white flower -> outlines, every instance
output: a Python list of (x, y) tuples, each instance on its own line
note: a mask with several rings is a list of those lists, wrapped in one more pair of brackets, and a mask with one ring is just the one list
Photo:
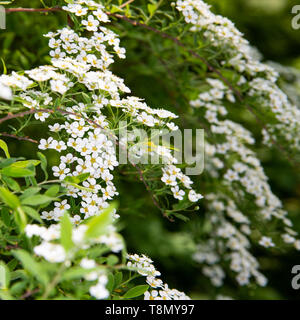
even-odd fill
[(161, 300), (160, 296), (159, 298), (158, 291), (156, 290), (152, 290), (151, 292), (147, 291), (144, 294), (144, 300)]
[(161, 279), (158, 279), (152, 276), (148, 276), (146, 281), (152, 288), (163, 287), (163, 283)]
[(83, 268), (87, 269), (91, 269), (96, 267), (96, 265), (95, 261), (90, 259), (84, 258), (83, 258), (80, 263), (80, 266)]
[(67, 147), (64, 141), (59, 141), (53, 140), (51, 143), (50, 148), (54, 149), (59, 152), (60, 152), (67, 149)]
[(12, 91), (10, 87), (3, 85), (0, 81), (0, 99), (11, 100), (12, 100)]
[(41, 121), (44, 122), (46, 118), (47, 118), (51, 115), (48, 113), (42, 112), (38, 112), (34, 114), (34, 116), (36, 119)]
[(50, 242), (44, 242), (40, 245), (34, 248), (34, 252), (38, 255), (43, 257), (48, 261), (53, 263), (57, 263), (62, 262), (66, 259), (66, 254), (64, 249), (61, 245), (49, 243)]
[(53, 140), (52, 136), (51, 138), (50, 136), (47, 140), (43, 139), (40, 140), (40, 144), (39, 144), (38, 148), (42, 150), (45, 150), (51, 147), (51, 144)]
[(103, 275), (99, 277), (98, 283), (94, 286), (90, 287), (89, 291), (92, 296), (99, 300), (108, 298), (109, 296), (109, 292), (106, 288), (105, 286), (108, 280), (106, 276), (104, 275)]
[(177, 185), (176, 178), (176, 176), (172, 176), (170, 175), (164, 174), (161, 179), (166, 185), (175, 186)]
[(52, 167), (53, 173), (53, 174), (55, 177), (59, 177), (60, 181), (61, 180), (65, 179), (66, 175), (70, 172), (70, 169), (66, 167), (66, 164), (64, 163), (62, 163), (58, 166), (56, 166)]
[(171, 190), (173, 193), (174, 198), (178, 199), (179, 200), (183, 200), (183, 195), (184, 197), (185, 193), (182, 189), (181, 191), (178, 186), (174, 186), (176, 187), (171, 188)]
[(189, 200), (192, 202), (196, 202), (203, 198), (204, 197), (200, 194), (197, 194), (194, 190), (190, 190), (188, 196)]
[(259, 242), (260, 245), (267, 248), (272, 247), (276, 246), (275, 245), (272, 240), (271, 238), (264, 236), (263, 236)]
[(68, 89), (68, 88), (65, 83), (61, 80), (50, 80), (51, 90), (52, 90), (61, 94), (64, 94)]
[(81, 23), (87, 27), (85, 28), (89, 31), (97, 31), (97, 29), (99, 25), (99, 21), (95, 19), (94, 18), (92, 15), (89, 15), (88, 18), (88, 20), (82, 20), (82, 22)]

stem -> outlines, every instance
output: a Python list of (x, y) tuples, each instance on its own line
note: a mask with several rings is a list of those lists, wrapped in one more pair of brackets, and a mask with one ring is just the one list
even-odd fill
[(47, 286), (45, 291), (41, 298), (41, 300), (46, 300), (51, 292), (59, 281), (62, 274), (66, 267), (65, 263), (62, 263), (60, 267), (55, 276), (49, 285)]
[(124, 3), (125, 4), (120, 5), (119, 9), (120, 8), (122, 8), (126, 6), (135, 1), (136, 0), (129, 0)]
[(63, 11), (63, 9), (58, 7), (53, 7), (55, 8), (7, 8), (4, 10), (8, 13), (13, 12), (48, 12)]

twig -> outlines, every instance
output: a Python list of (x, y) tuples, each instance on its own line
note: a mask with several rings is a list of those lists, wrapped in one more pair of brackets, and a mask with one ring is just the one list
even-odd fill
[(11, 134), (10, 134), (3, 132), (4, 133), (0, 133), (0, 136), (3, 136), (16, 139), (22, 141), (26, 141), (34, 143), (38, 144), (37, 143), (39, 142), (28, 137), (22, 137)]
[(136, 0), (129, 0), (123, 4), (118, 7), (121, 8), (122, 8), (126, 6), (135, 1)]
[(38, 288), (35, 289), (30, 291), (25, 291), (27, 292), (23, 294), (20, 298), (22, 300), (27, 298), (33, 295), (34, 294), (39, 292), (41, 290)]
[(5, 9), (6, 13), (15, 12), (48, 12), (63, 11), (63, 9), (59, 7), (55, 7), (53, 8), (7, 8)]

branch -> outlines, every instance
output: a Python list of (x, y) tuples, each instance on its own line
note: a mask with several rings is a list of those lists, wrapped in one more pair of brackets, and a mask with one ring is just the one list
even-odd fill
[(122, 8), (126, 6), (135, 1), (136, 0), (129, 0), (127, 1), (123, 4), (118, 7), (121, 8)]
[(59, 7), (55, 7), (53, 8), (7, 8), (5, 9), (6, 13), (15, 12), (50, 12), (63, 11), (63, 9)]
[(34, 143), (38, 144), (37, 143), (39, 142), (28, 137), (22, 137), (11, 134), (10, 134), (3, 132), (4, 133), (0, 133), (0, 136), (3, 136), (16, 139), (22, 141), (26, 141)]
[(22, 300), (23, 300), (33, 295), (34, 294), (39, 292), (41, 290), (38, 288), (35, 289), (30, 291), (25, 291), (27, 292), (23, 294), (20, 298)]

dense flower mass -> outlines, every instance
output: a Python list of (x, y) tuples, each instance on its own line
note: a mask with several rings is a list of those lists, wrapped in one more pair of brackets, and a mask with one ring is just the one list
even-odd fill
[[(72, 211), (71, 222), (79, 228), (74, 230), (74, 242), (81, 247), (81, 234), (84, 230), (84, 226), (79, 224), (84, 220), (101, 213), (118, 193), (113, 181), (114, 171), (119, 165), (117, 157), (117, 147), (127, 148), (123, 141), (119, 144), (113, 130), (113, 121), (117, 115), (137, 126), (174, 130), (179, 129), (171, 120), (178, 117), (168, 110), (150, 108), (143, 100), (133, 96), (122, 97), (122, 94), (130, 94), (130, 89), (124, 84), (124, 80), (113, 74), (109, 69), (114, 60), (114, 52), (120, 59), (125, 59), (125, 49), (121, 47), (119, 37), (112, 31), (102, 25), (110, 21), (104, 10), (104, 5), (95, 2), (79, 0), (62, 8), (77, 17), (82, 27), (78, 32), (69, 27), (48, 33), (51, 60), (51, 64), (25, 71), (23, 76), (14, 72), (10, 75), (2, 75), (0, 78), (2, 97), (6, 99), (20, 98), (25, 108), (38, 111), (33, 114), (36, 120), (44, 122), (52, 117), (49, 109), (53, 108), (55, 101), (59, 101), (60, 111), (64, 118), (48, 126), (49, 136), (40, 140), (39, 150), (54, 150), (59, 153), (60, 162), (52, 168), (53, 174), (67, 190), (66, 196), (53, 203), (52, 209), (42, 211), (41, 218), (48, 221), (59, 222), (66, 211)], [(157, 146), (151, 150), (164, 160), (161, 180), (171, 191), (175, 199), (181, 201), (185, 197), (192, 203), (197, 202), (203, 197), (191, 188), (193, 181), (176, 166), (177, 161), (167, 147)], [(53, 224), (48, 229), (34, 225), (27, 225), (26, 232), (28, 236), (37, 235), (43, 239), (42, 243), (34, 248), (34, 253), (53, 263), (65, 262), (68, 257), (63, 247), (50, 241), (59, 238), (59, 225)], [(123, 247), (122, 243), (112, 234), (103, 235), (97, 242), (108, 246), (112, 252), (119, 252)], [(91, 287), (90, 294), (99, 299), (107, 298), (105, 286), (107, 281), (101, 273), (97, 286)], [(186, 298), (183, 294), (168, 290), (166, 285), (166, 291), (160, 291), (164, 298)], [(78, 96), (73, 93), (81, 92), (85, 87), (81, 101)], [(90, 31), (90, 36), (84, 37), (85, 31)], [(113, 120), (107, 116), (107, 111), (113, 115)]]
[[(256, 155), (249, 147), (255, 143), (251, 133), (239, 124), (227, 118), (229, 106), (236, 104), (235, 90), (222, 81), (214, 78), (208, 78), (206, 90), (200, 93), (197, 99), (189, 102), (198, 111), (208, 124), (212, 138), (208, 139), (210, 143), (206, 143), (206, 169), (224, 190), (211, 193), (205, 196), (210, 221), (213, 229), (209, 236), (209, 240), (204, 243), (199, 244), (198, 249), (192, 258), (203, 265), (203, 273), (210, 278), (214, 286), (221, 286), (225, 277), (225, 272), (222, 266), (224, 260), (229, 262), (230, 269), (237, 274), (236, 279), (240, 285), (247, 285), (253, 276), (259, 285), (265, 286), (267, 282), (266, 278), (258, 271), (259, 263), (249, 250), (251, 245), (250, 236), (252, 232), (251, 224), (261, 221), (281, 220), (282, 234), (277, 239), (278, 243), (292, 244), (299, 251), (300, 243), (285, 210), (283, 210), (281, 201), (273, 194), (268, 183), (268, 179)], [(213, 47), (226, 47), (226, 52), (231, 58), (220, 62), (226, 67), (232, 67), (238, 74), (238, 79), (237, 85), (244, 89), (246, 85), (250, 89), (245, 93), (250, 97), (258, 96), (261, 105), (271, 109), (278, 122), (275, 126), (267, 127), (263, 129), (265, 141), (268, 145), (272, 144), (270, 140), (283, 135), (295, 149), (299, 147), (299, 109), (295, 106), (291, 105), (287, 97), (276, 85), (278, 74), (273, 68), (258, 61), (252, 54), (253, 50), (247, 41), (230, 20), (212, 13), (209, 6), (202, 1), (182, 0), (176, 2), (176, 7), (184, 16), (186, 23), (191, 25), (190, 32), (200, 32)], [(248, 219), (248, 212), (243, 212), (241, 200), (250, 198), (253, 202), (253, 210), (256, 215), (255, 219)], [(265, 230), (260, 230), (261, 235), (258, 243), (262, 246), (269, 248), (276, 246), (272, 239), (264, 234)], [(251, 76), (252, 81), (245, 80)]]
[[(108, 201), (114, 198), (118, 193), (113, 182), (113, 170), (119, 165), (115, 147), (116, 136), (110, 130), (110, 121), (104, 113), (104, 109), (110, 109), (122, 110), (125, 117), (135, 123), (148, 127), (152, 127), (177, 129), (174, 123), (170, 122), (176, 115), (169, 111), (162, 109), (153, 109), (140, 99), (132, 96), (121, 98), (121, 93), (130, 93), (130, 89), (124, 84), (124, 80), (116, 76), (109, 70), (109, 66), (114, 62), (111, 48), (121, 58), (125, 58), (125, 49), (120, 46), (120, 41), (115, 33), (101, 24), (109, 21), (102, 5), (91, 1), (80, 1), (62, 8), (80, 17), (83, 27), (92, 32), (91, 37), (87, 38), (67, 27), (57, 31), (48, 33), (52, 66), (43, 66), (24, 72), (29, 78), (14, 73), (9, 76), (1, 76), (1, 81), (12, 88), (16, 87), (25, 91), (19, 94), (27, 108), (43, 109), (52, 105), (55, 94), (61, 95), (61, 103), (66, 102), (65, 122), (49, 125), (49, 129), (54, 135), (40, 141), (39, 149), (43, 150), (52, 149), (60, 153), (60, 163), (52, 168), (54, 176), (63, 181), (69, 176), (76, 176), (87, 173), (89, 177), (83, 184), (83, 188), (78, 188), (73, 185), (67, 184), (68, 196), (80, 200), (80, 207), (76, 214), (76, 224), (80, 223), (80, 219), (85, 219), (95, 214), (108, 206)], [(163, 176), (161, 180), (168, 186), (173, 186), (172, 191), (175, 199), (181, 200), (187, 191), (190, 202), (196, 202), (203, 197), (191, 188), (192, 180), (175, 167), (177, 160), (163, 147), (152, 149), (169, 164), (163, 168)], [(49, 212), (43, 211), (43, 219), (58, 221), (65, 210), (70, 208), (69, 204), (64, 200), (58, 204)], [(89, 93), (88, 102), (65, 99), (70, 89), (78, 90), (83, 84)], [(35, 118), (43, 122), (49, 117), (49, 113), (41, 111), (35, 114)], [(26, 89), (33, 86), (33, 80), (42, 84), (40, 92), (36, 89)], [(49, 84), (51, 91), (43, 89)]]
[[(24, 249), (12, 252), (27, 272), (20, 272), (20, 277), (31, 276), (43, 298), (52, 297), (56, 285), (59, 298), (69, 296), (63, 291), (71, 286), (66, 281), (75, 281), (79, 288), (71, 289), (72, 297), (99, 299), (121, 299), (142, 297), (146, 300), (190, 300), (189, 296), (169, 286), (161, 280), (161, 275), (148, 256), (126, 253), (126, 241), (119, 232), (124, 228), (121, 214), (129, 209), (116, 210), (115, 200), (122, 197), (122, 179), (143, 185), (147, 200), (138, 193), (134, 197), (139, 211), (150, 203), (165, 217), (171, 221), (176, 218), (184, 220), (195, 217), (184, 236), (171, 235), (185, 248), (179, 254), (188, 255), (192, 264), (198, 266), (215, 287), (223, 287), (226, 277), (233, 277), (240, 286), (266, 286), (268, 280), (263, 271), (253, 249), (274, 251), (280, 248), (300, 249), (300, 239), (281, 201), (273, 192), (262, 164), (255, 150), (256, 136), (233, 115), (237, 107), (246, 106), (258, 118), (268, 119), (261, 130), (263, 143), (268, 147), (277, 143), (288, 144), (293, 153), (300, 149), (300, 112), (278, 85), (279, 74), (271, 66), (261, 62), (248, 42), (229, 19), (213, 13), (203, 0), (179, 0), (166, 5), (169, 11), (165, 15), (172, 25), (163, 27), (152, 16), (164, 13), (158, 8), (162, 3), (148, 5), (149, 17), (141, 10), (131, 9), (131, 2), (117, 6), (105, 1), (75, 0), (66, 2), (62, 9), (68, 16), (68, 25), (47, 33), (49, 52), (49, 64), (0, 76), (0, 104), (7, 116), (3, 121), (21, 118), (19, 130), (11, 125), (12, 133), (6, 136), (37, 143), (39, 161), (11, 157), (6, 143), (0, 139), (0, 147), (7, 159), (0, 158), (1, 183), (0, 192), (3, 225), (11, 229), (10, 213), (14, 214), (16, 228), (25, 240)], [(115, 59), (126, 59), (126, 50), (122, 45), (113, 19), (118, 17), (131, 23), (132, 27), (140, 26), (179, 46), (195, 59), (199, 48), (208, 47), (207, 52), (221, 51), (212, 60), (213, 67), (205, 58), (199, 60), (203, 67), (186, 67), (183, 73), (187, 88), (183, 95), (186, 102), (183, 119), (165, 108), (152, 108), (142, 99), (133, 95), (123, 79), (113, 73)], [(181, 123), (205, 128), (205, 175), (192, 178), (183, 172), (190, 165), (185, 158), (182, 164), (176, 157), (175, 147), (153, 142), (150, 138), (163, 132), (171, 134), (180, 129), (178, 119)], [(23, 131), (31, 124), (46, 128), (36, 141), (27, 137)], [(192, 38), (195, 48), (185, 47), (182, 34)], [(133, 282), (137, 276), (145, 277), (144, 284), (134, 287)], [(173, 97), (169, 107), (179, 112), (178, 102)], [(150, 49), (167, 50), (167, 45), (155, 44)], [(143, 162), (149, 155), (159, 161), (153, 163)], [(225, 300), (232, 298), (219, 293), (216, 299)], [(176, 73), (167, 69), (177, 86)], [(19, 296), (27, 296), (22, 283)], [(7, 247), (17, 245), (8, 237)], [(144, 130), (146, 137), (136, 134), (136, 130)], [(179, 37), (167, 34), (169, 27)], [(137, 21), (130, 20), (138, 10)], [(162, 65), (168, 64), (154, 54)], [(128, 17), (112, 13), (125, 12)], [(182, 25), (176, 29), (175, 19)], [(40, 182), (41, 171), (46, 179)], [(120, 134), (125, 129), (126, 137)], [(125, 152), (125, 163), (121, 156)]]
[[(299, 130), (300, 111), (298, 107), (290, 102), (286, 94), (276, 85), (279, 75), (272, 67), (259, 61), (253, 51), (254, 51), (242, 34), (229, 19), (215, 14), (210, 10), (210, 6), (201, 0), (180, 0), (176, 2), (177, 8), (184, 16), (186, 23), (191, 25), (190, 32), (201, 32), (213, 47), (226, 47), (227, 60), (222, 60), (223, 67), (232, 67), (241, 77), (238, 84), (244, 92), (247, 85), (248, 89), (245, 94), (248, 98), (256, 97), (263, 108), (265, 115), (270, 109), (276, 120), (276, 124), (272, 125), (266, 124), (267, 129), (263, 130), (266, 145), (272, 145), (273, 139), (280, 141), (283, 139), (288, 142), (291, 148), (298, 151), (300, 147)], [(246, 80), (250, 77), (250, 81)]]

